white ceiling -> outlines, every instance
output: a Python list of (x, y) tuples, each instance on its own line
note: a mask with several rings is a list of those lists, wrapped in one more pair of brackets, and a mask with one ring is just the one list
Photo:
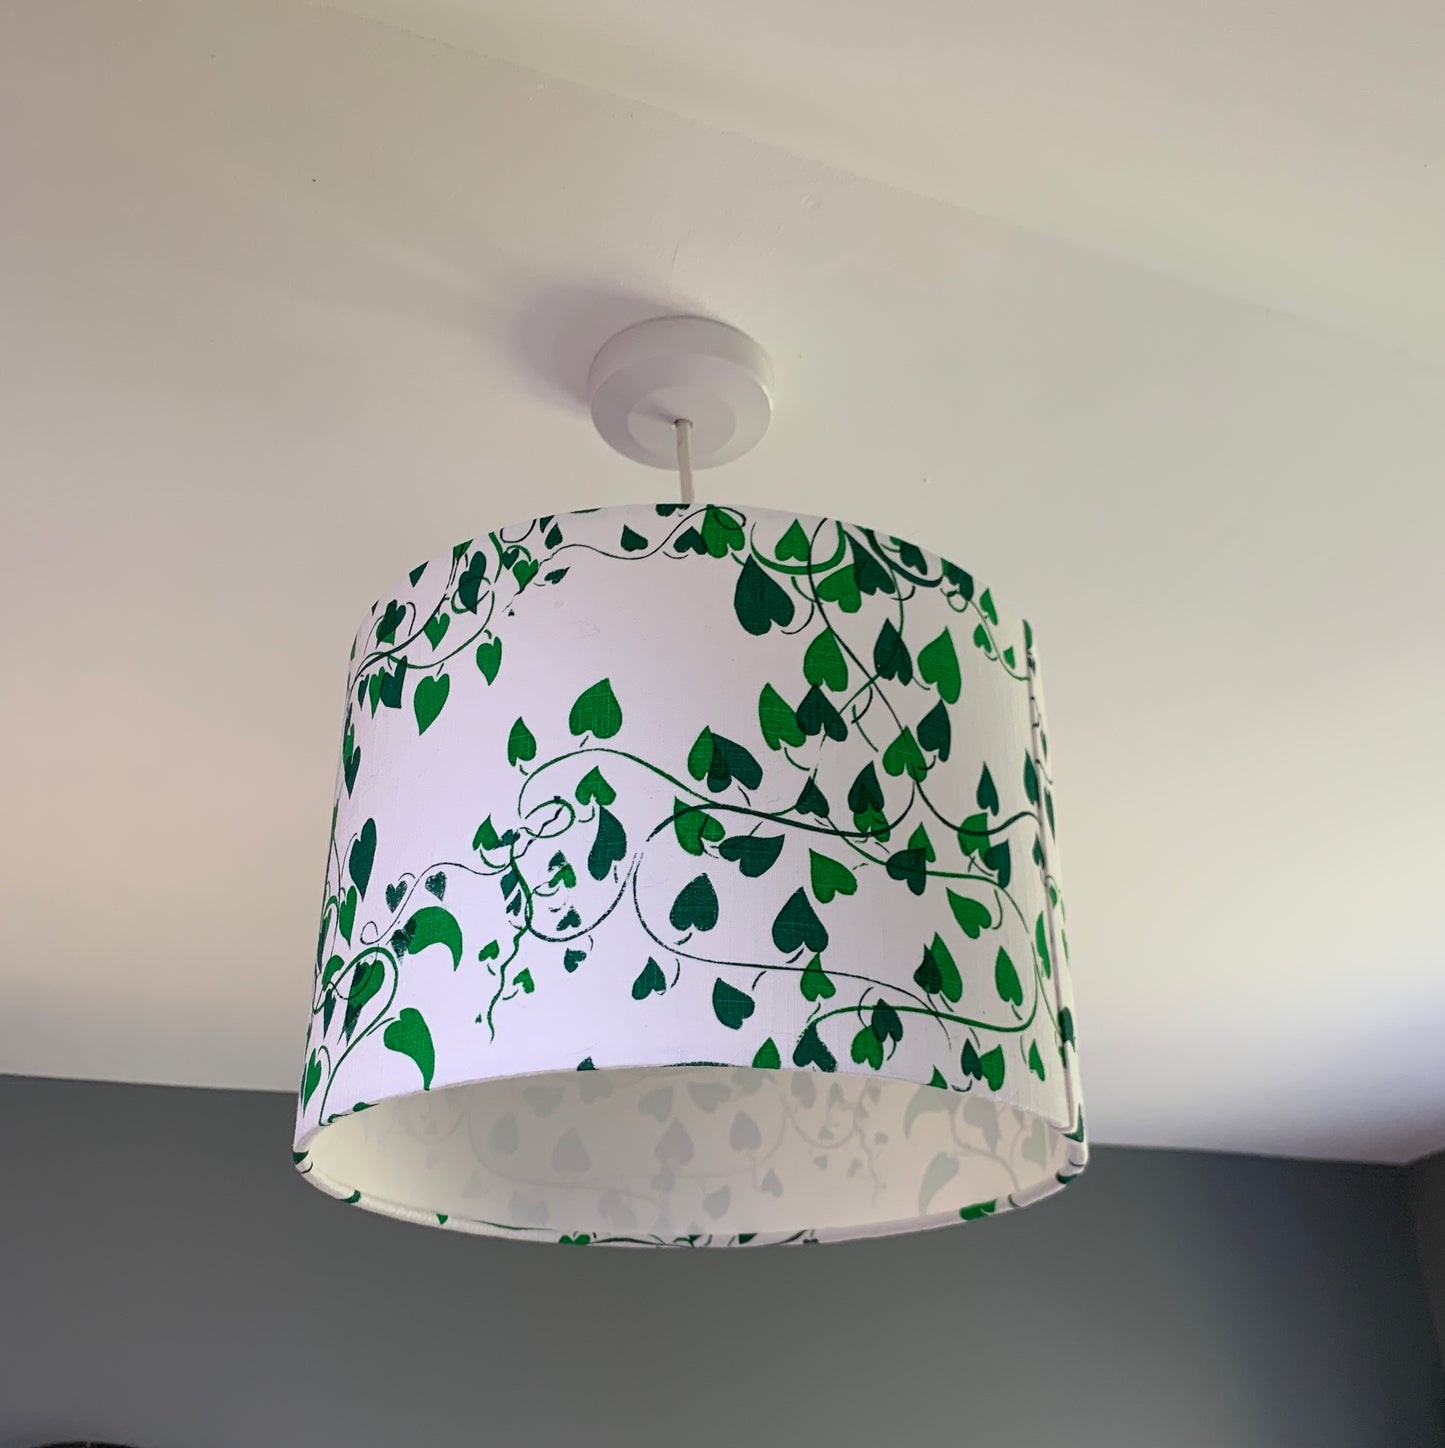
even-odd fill
[[(593, 350), (621, 324), (664, 310), (709, 311), (758, 335), (779, 366), (781, 410), (763, 448), (705, 486), (736, 498), (849, 515), (944, 548), (1028, 610), (1042, 641), (1058, 754), (1086, 1095), (1099, 1140), (1396, 1161), (1445, 1145), (1445, 803), (1436, 724), (1445, 708), (1445, 494), (1439, 195), (1410, 179), (1445, 136), (1421, 78), (1443, 58), (1439, 37), (1371, 13), (1319, 12), (1321, 36), (1290, 59), (1283, 11), (1189, 9), (1166, 47), (1153, 9), (1095, 8), (1097, 35), (940, 6), (893, 0), (885, 33), (862, 7), (662, 6), (617, 0), (555, 49), (557, 67), (783, 140), (792, 151), (295, 0), (232, 5), (13, 0), (0, 11), (0, 608), (6, 627), (0, 850), (0, 1071), (289, 1089), (296, 1080), (348, 645), (358, 615), (401, 568), (496, 520), (653, 495), (666, 484), (608, 453), (592, 434), (579, 389)], [(416, 6), (404, 18), (486, 48), (524, 51), (527, 24)], [(1230, 98), (1228, 127), (1190, 135), (1211, 90)], [(536, 46), (565, 15), (555, 0), (534, 10)], [(979, 208), (1025, 217), (1026, 230), (963, 209), (977, 186)], [(1314, 104), (1333, 68), (1341, 115)], [(868, 180), (794, 153), (854, 164)], [(1219, 78), (1240, 51), (1238, 89)]]
[(651, 104), (886, 182), (1129, 258), (1158, 270), (1445, 361), (1445, 10), (1438, 0), (1195, 0), (1040, 0), (1011, 4), (990, 0), (648, 0), (333, 0), (338, 8)]

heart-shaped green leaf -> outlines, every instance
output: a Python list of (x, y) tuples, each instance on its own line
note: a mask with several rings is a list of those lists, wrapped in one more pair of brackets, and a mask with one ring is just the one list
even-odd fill
[(302, 1091), (302, 1105), (306, 1106), (320, 1083), (322, 1076), (322, 1068), (316, 1052), (312, 1051), (309, 1057), (304, 1075)]
[(377, 842), (377, 831), (374, 819), (368, 818), (363, 825), (349, 851), (348, 860), (349, 873), (360, 895), (364, 899), (372, 872)]
[(975, 1080), (981, 1080), (983, 1076), (981, 1059), (972, 1041), (966, 1040), (961, 1053), (961, 1068), (965, 1076)]
[(475, 657), (477, 666), (486, 679), (489, 685), (493, 683), (499, 671), (503, 652), (503, 643), (499, 637), (481, 642), (477, 648)]
[(1060, 1010), (1059, 1017), (1059, 1031), (1061, 1040), (1064, 1045), (1075, 1045), (1074, 1025), (1071, 1010), (1067, 1007)]
[(851, 1046), (851, 1055), (854, 1062), (868, 1065), (876, 1071), (882, 1066), (884, 1057), (884, 1045), (870, 1027), (865, 1026), (856, 1033)]
[(805, 678), (810, 685), (841, 691), (846, 688), (848, 677), (847, 665), (836, 634), (829, 628), (824, 628), (809, 644), (804, 654), (803, 669)]
[(616, 793), (598, 767), (593, 767), (579, 782), (576, 788), (575, 795), (580, 804), (585, 805), (594, 802), (604, 807), (609, 806), (616, 801)]
[(1000, 806), (999, 796), (991, 773), (986, 763), (982, 769), (976, 792), (976, 802), (981, 810), (985, 810), (994, 815), (998, 814)]
[(995, 965), (995, 985), (1000, 998), (1016, 1007), (1021, 1007), (1023, 999), (1023, 990), (1017, 971), (1005, 949), (1000, 947), (997, 953)]
[(853, 896), (857, 889), (857, 879), (850, 869), (829, 857), (810, 850), (810, 882), (813, 893), (818, 902), (825, 905), (831, 902), (837, 894)]
[(478, 851), (498, 849), (501, 843), (490, 815), (481, 822), (474, 834), (472, 849)]
[(949, 704), (956, 704), (961, 692), (960, 666), (950, 632), (946, 627), (939, 635), (920, 650), (917, 661), (919, 677), (923, 682), (935, 685), (942, 700)]
[[(560, 526), (554, 522), (547, 529), (544, 538), (544, 545), (547, 549), (554, 550), (558, 548), (563, 541), (563, 534)], [(546, 526), (549, 520), (543, 520), (542, 526)]]
[(985, 626), (980, 623), (975, 627), (972, 637), (974, 645), (984, 651), (986, 655), (993, 657), (993, 646)]
[(817, 785), (814, 778), (810, 777), (805, 783), (795, 806), (795, 811), (801, 815), (811, 814), (818, 817), (827, 818), (831, 812), (829, 802)]
[(920, 849), (910, 848), (892, 853), (887, 860), (886, 871), (889, 877), (906, 883), (913, 894), (922, 895), (926, 887), (927, 877), (927, 861), (925, 853)]
[(474, 613), (477, 609), (480, 591), (486, 580), (487, 572), (485, 554), (479, 550), (470, 558), (457, 582), (457, 605), (461, 611)]
[(980, 1062), (983, 1078), (994, 1092), (1000, 1090), (1005, 1078), (1005, 1060), (1002, 1048), (995, 1046), (980, 1057)]
[(426, 906), (414, 913), (403, 928), (408, 940), (408, 953), (414, 956), (430, 945), (439, 944), (446, 946), (452, 956), (454, 970), (459, 966), (463, 947), (462, 933), (456, 918), (447, 910), (439, 906)]
[(924, 825), (920, 823), (911, 834), (909, 840), (909, 848), (921, 850), (929, 863), (935, 863), (936, 855), (931, 841)]
[(424, 632), (433, 649), (437, 648), (448, 630), (450, 622), (450, 614), (444, 611), (440, 611), (432, 616), (424, 626)]
[(754, 1056), (751, 1064), (754, 1069), (765, 1070), (776, 1070), (781, 1068), (781, 1057), (777, 1046), (773, 1038), (769, 1036), (758, 1049)]
[(941, 978), (941, 994), (950, 1002), (956, 1004), (962, 997), (963, 985), (957, 965), (948, 947), (941, 937), (936, 932), (931, 947), (932, 953), (938, 966)]
[(797, 722), (806, 736), (815, 737), (822, 731), (839, 743), (847, 737), (847, 727), (840, 713), (816, 685), (810, 687), (797, 711)]
[(853, 814), (855, 829), (861, 834), (877, 840), (881, 843), (885, 843), (891, 838), (891, 828), (886, 817), (881, 811), (867, 810)]
[(836, 1072), (837, 1061), (833, 1054), (821, 1040), (815, 1024), (810, 1024), (803, 1032), (794, 1050), (792, 1058), (795, 1066), (803, 1070), (812, 1065), (825, 1072)]
[(684, 932), (694, 929), (705, 932), (714, 928), (718, 919), (718, 900), (713, 885), (706, 874), (700, 874), (682, 888), (676, 897), (670, 910), (669, 919), (675, 931)]
[(1028, 1054), (1028, 1067), (1041, 1081), (1045, 1081), (1045, 1068), (1036, 1042), (1031, 1042)]
[(775, 557), (781, 561), (793, 560), (800, 562), (807, 562), (811, 552), (810, 542), (800, 523), (795, 519), (790, 524), (776, 546)]
[(372, 716), (374, 717), (380, 700), (380, 696), (383, 679), (381, 673), (373, 673), (365, 681), (367, 698)]
[(1039, 798), (1038, 776), (1034, 762), (1031, 756), (1026, 755), (1023, 773), (1025, 792), (1029, 803), (1037, 805)]
[(800, 976), (800, 990), (805, 999), (812, 1001), (831, 998), (836, 993), (836, 986), (823, 969), (820, 956), (814, 954)]
[(667, 988), (663, 972), (655, 960), (650, 957), (632, 985), (631, 992), (633, 999), (641, 1001), (652, 993), (663, 994)]
[(853, 566), (859, 591), (867, 596), (877, 593), (894, 594), (895, 588), (891, 574), (861, 540), (850, 534), (848, 539), (853, 557)]
[(931, 947), (925, 947), (920, 964), (916, 969), (913, 976), (915, 982), (924, 993), (929, 995), (940, 994), (942, 990), (942, 976)]
[(351, 795), (358, 772), (362, 756), (360, 746), (353, 749), (348, 748), (344, 754), (344, 775), (347, 794)]
[(482, 961), (499, 958), (500, 952), (500, 943), (494, 939), (486, 944), (479, 952), (478, 959)]
[(509, 733), (507, 749), (508, 764), (513, 765), (534, 759), (537, 752), (537, 742), (523, 720), (520, 716), (514, 723)]
[(714, 505), (707, 505), (702, 530), (702, 539), (706, 550), (713, 558), (720, 558), (730, 551), (740, 550), (744, 547), (745, 539), (741, 522), (729, 513)]
[(959, 1210), (960, 1220), (967, 1221), (979, 1220), (994, 1213), (996, 1208), (996, 1199), (965, 1206)]
[(848, 791), (848, 806), (856, 814), (871, 811), (882, 812), (884, 805), (884, 796), (873, 764), (869, 762), (859, 773)]
[(401, 709), (403, 694), (403, 685), (408, 666), (406, 659), (402, 659), (397, 662), (395, 669), (386, 672), (381, 675), (380, 692), (380, 701), (383, 707)]
[(771, 836), (743, 835), (725, 839), (719, 847), (718, 853), (721, 857), (739, 865), (741, 873), (746, 877), (755, 878), (765, 874), (777, 861), (784, 845), (783, 835)]
[(703, 842), (717, 843), (725, 837), (726, 832), (723, 824), (702, 805), (691, 804), (675, 798), (673, 812), (673, 823), (678, 842), (685, 851), (694, 856), (704, 855)]
[(698, 530), (693, 527), (688, 527), (679, 533), (673, 544), (674, 549), (679, 555), (690, 551), (703, 556), (708, 552), (707, 546)]
[(988, 818), (985, 814), (980, 813), (967, 817), (961, 824), (957, 836), (959, 847), (965, 855), (982, 855), (990, 846)]
[(999, 620), (991, 594), (991, 590), (985, 589), (979, 600), (979, 609), (989, 620), (992, 624), (997, 625)]
[(692, 778), (701, 781), (707, 776), (712, 762), (714, 750), (713, 737), (710, 728), (703, 727), (690, 749), (687, 759), (687, 768)]
[(973, 599), (974, 591), (974, 581), (971, 574), (957, 565), (950, 562), (945, 561), (943, 567), (945, 577), (952, 588), (956, 590), (962, 598), (965, 604)]
[(407, 895), (407, 884), (403, 881), (392, 885), (388, 885), (385, 890), (385, 897), (388, 911), (395, 913)]
[(750, 752), (732, 740), (705, 728), (700, 734), (689, 752), (688, 767), (694, 778), (704, 779), (710, 792), (720, 793), (735, 781), (748, 789), (756, 789), (762, 781), (761, 766)]
[(932, 943), (925, 948), (922, 961), (914, 974), (914, 981), (928, 994), (939, 994), (952, 1003), (957, 1003), (962, 997), (962, 981), (955, 961), (946, 944), (939, 935), (935, 934)]
[(755, 636), (763, 636), (775, 624), (784, 627), (791, 623), (795, 611), (793, 601), (785, 590), (750, 557), (744, 564), (736, 582), (734, 596), (735, 613), (744, 630)]
[(824, 603), (836, 603), (844, 613), (857, 613), (861, 606), (861, 597), (853, 564), (849, 564), (830, 572), (817, 583), (816, 590), (817, 598)]
[(995, 873), (1001, 888), (1007, 888), (1011, 877), (1011, 856), (1010, 847), (1007, 841), (997, 841), (984, 851), (981, 859), (985, 868)]
[(358, 900), (358, 892), (354, 886), (348, 888), (346, 895), (339, 901), (337, 915), (338, 931), (349, 944), (352, 938), (352, 933)]
[(406, 616), (405, 610), (396, 599), (391, 599), (377, 624), (376, 637), (377, 642), (383, 644), (391, 644), (395, 642), (396, 633)]
[(903, 1034), (903, 1027), (901, 1018), (895, 1008), (886, 1001), (880, 1001), (874, 1004), (870, 1020), (870, 1027), (879, 1040), (885, 1042), (890, 1040), (900, 1044)]
[(751, 996), (718, 978), (715, 982), (712, 995), (713, 1008), (718, 1021), (728, 1028), (736, 1030), (755, 1012), (755, 1002)]
[(581, 737), (589, 733), (600, 739), (611, 738), (619, 732), (622, 724), (622, 713), (609, 678), (603, 678), (583, 692), (574, 703), (569, 714), (569, 730), (575, 736)]
[(927, 571), (927, 564), (923, 550), (916, 545), (893, 536), (891, 540), (897, 548), (900, 566), (921, 574)]
[(770, 749), (780, 749), (784, 744), (797, 747), (803, 744), (805, 736), (795, 712), (769, 683), (764, 685), (759, 697), (758, 711), (761, 730), (765, 742)]
[(586, 952), (576, 948), (569, 948), (564, 951), (563, 963), (565, 973), (574, 973), (578, 967), (586, 958)]
[(414, 587), (419, 583), (420, 579), (424, 574), (428, 564), (424, 562), (418, 565), (410, 571), (408, 575), (410, 583)]
[(623, 527), (620, 542), (622, 550), (629, 552), (635, 552), (645, 550), (648, 546), (648, 539), (628, 526)]
[(600, 807), (596, 835), (588, 855), (588, 872), (595, 879), (600, 881), (606, 878), (614, 865), (625, 857), (627, 849), (627, 836), (621, 823), (607, 808)]
[(913, 666), (911, 656), (901, 635), (891, 621), (885, 620), (875, 641), (873, 652), (873, 661), (876, 674), (883, 679), (896, 678), (903, 684), (911, 683), (913, 676)]
[(520, 559), (513, 565), (512, 572), (517, 584), (519, 593), (525, 589), (539, 571), (539, 564), (531, 559)]
[(1044, 917), (1041, 912), (1036, 919), (1035, 936), (1036, 950), (1046, 978), (1051, 978), (1051, 960)]
[(762, 770), (757, 760), (746, 748), (723, 736), (715, 733), (713, 737), (714, 755), (707, 782), (710, 789), (716, 792), (733, 779), (747, 789), (757, 789), (762, 781)]
[(884, 751), (883, 760), (885, 771), (891, 776), (899, 776), (906, 772), (913, 780), (921, 782), (927, 775), (928, 765), (911, 728), (905, 727)]
[(327, 961), (320, 978), (320, 984), (323, 991), (327, 990), (333, 980), (345, 967), (346, 963), (341, 955), (333, 955)]
[(397, 1019), (387, 1026), (383, 1034), (383, 1043), (385, 1047), (411, 1058), (420, 1070), (424, 1089), (430, 1089), (435, 1067), (435, 1052), (430, 1031), (424, 1018), (415, 1008), (402, 1008)]
[(923, 718), (918, 725), (917, 738), (921, 747), (937, 754), (939, 762), (947, 762), (951, 749), (951, 723), (945, 706), (940, 700)]
[(343, 1021), (343, 1037), (349, 1041), (358, 1023), (362, 1010), (378, 994), (385, 980), (386, 971), (380, 959), (373, 957), (361, 960), (357, 963), (344, 992), (346, 1003)]
[(956, 920), (966, 936), (971, 939), (977, 939), (983, 930), (991, 927), (993, 922), (990, 910), (981, 902), (970, 897), (963, 897), (950, 889), (946, 891), (949, 904)]
[(419, 734), (425, 732), (438, 716), (448, 699), (450, 687), (449, 675), (443, 674), (436, 678), (424, 677), (419, 680), (414, 695), (413, 705)]
[(772, 937), (778, 950), (786, 956), (804, 948), (819, 955), (828, 945), (828, 933), (812, 907), (804, 891), (799, 888), (790, 896), (776, 916), (772, 928)]

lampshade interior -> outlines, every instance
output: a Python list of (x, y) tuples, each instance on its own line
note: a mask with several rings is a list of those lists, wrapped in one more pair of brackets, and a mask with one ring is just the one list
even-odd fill
[(704, 1066), (559, 1072), (468, 1084), (388, 1100), (326, 1126), (310, 1143), (311, 1169), (331, 1188), (381, 1212), (478, 1230), (645, 1243), (691, 1238), (814, 1233), (855, 1236), (959, 1220), (959, 1212), (1029, 1195), (1066, 1166), (1064, 1139), (1044, 1119), (975, 1094), (870, 1076)]

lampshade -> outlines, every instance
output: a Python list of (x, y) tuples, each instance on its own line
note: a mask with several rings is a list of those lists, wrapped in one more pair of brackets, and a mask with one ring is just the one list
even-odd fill
[(661, 503), (551, 516), (482, 534), (419, 566), (371, 607), (353, 648), (295, 1143), (297, 1167), (321, 1189), (370, 1210), (449, 1229), (559, 1242), (708, 1246), (827, 1241), (969, 1221), (1035, 1201), (1076, 1176), (1085, 1163), (1049, 746), (1032, 631), (966, 570), (912, 543), (852, 524), (761, 509)]

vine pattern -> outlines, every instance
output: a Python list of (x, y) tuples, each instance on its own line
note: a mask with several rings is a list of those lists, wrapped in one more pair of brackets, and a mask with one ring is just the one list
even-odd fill
[[(1055, 807), (1031, 626), (1011, 641), (991, 595), (967, 571), (904, 540), (850, 525), (709, 505), (658, 504), (644, 533), (639, 509), (607, 510), (626, 517), (607, 546), (582, 512), (492, 532), (410, 572), (410, 594), (375, 603), (353, 649), (300, 1106), (302, 1119), (321, 1125), (370, 1105), (331, 1098), (344, 1066), (374, 1040), (415, 1063), (422, 1089), (430, 1089), (437, 1066), (432, 1030), (420, 1009), (396, 1006), (407, 959), (435, 945), (484, 973), (474, 1028), (493, 1042), (512, 1003), (539, 990), (540, 949), (569, 977), (589, 958), (599, 931), (616, 911), (630, 912), (654, 947), (623, 986), (637, 1003), (675, 988), (683, 969), (712, 971), (711, 1010), (723, 1031), (744, 1032), (763, 982), (785, 977), (807, 1010), (791, 1039), (762, 1038), (747, 1058), (754, 1067), (887, 1072), (907, 1034), (931, 1029), (942, 1042), (927, 1085), (957, 1093), (999, 1093), (1012, 1072), (1066, 1078), (1073, 1141), (1084, 1142), (1073, 1074), (1074, 1024), (1061, 974), (1069, 949), (1053, 855)], [(739, 740), (702, 719), (686, 757), (659, 760), (626, 745), (630, 702), (605, 674), (578, 692), (564, 720), (517, 717), (506, 734), (506, 761), (518, 783), (501, 826), (496, 805), (482, 813), (465, 857), (419, 863), (370, 897), (378, 827), (370, 816), (340, 844), (335, 826), (366, 768), (360, 731), (393, 716), (424, 736), (447, 709), (454, 670), (475, 668), (490, 687), (505, 665), (505, 623), (524, 596), (564, 588), (577, 550), (622, 564), (727, 569), (734, 617), (745, 636), (796, 639), (800, 678), (769, 677), (756, 698), (756, 735)], [(1004, 814), (999, 772), (983, 759), (968, 814), (951, 819), (931, 780), (953, 752), (966, 649), (1027, 691), (1030, 738), (1019, 773), (1024, 806)], [(884, 878), (915, 899), (942, 893), (956, 934), (923, 940), (912, 976), (847, 969), (830, 961), (830, 906), (856, 893), (861, 878)], [(774, 956), (741, 961), (706, 949), (722, 910), (714, 877), (727, 871), (730, 886), (767, 879), (791, 842), (807, 848), (807, 868), (769, 922)], [(469, 953), (446, 890), (457, 879), (494, 881), (506, 927)], [(965, 1004), (965, 981), (954, 952), (996, 935), (989, 1005)], [(617, 802), (638, 773), (672, 796), (672, 807), (639, 829)], [(649, 910), (648, 865), (661, 851), (688, 876), (660, 915)], [(953, 618), (929, 638), (913, 638), (911, 602), (924, 592), (940, 598)], [(1015, 877), (1027, 857), (1048, 895), (1045, 909), (1026, 912)], [(846, 749), (852, 781), (822, 788), (826, 758)], [(792, 804), (778, 806), (778, 776), (793, 779)], [(962, 1209), (967, 1220), (1009, 1204), (990, 1201)], [(582, 879), (596, 900), (584, 913), (576, 894)], [(489, 1221), (472, 1229), (519, 1230)], [(712, 1244), (689, 1233), (678, 1244)]]

